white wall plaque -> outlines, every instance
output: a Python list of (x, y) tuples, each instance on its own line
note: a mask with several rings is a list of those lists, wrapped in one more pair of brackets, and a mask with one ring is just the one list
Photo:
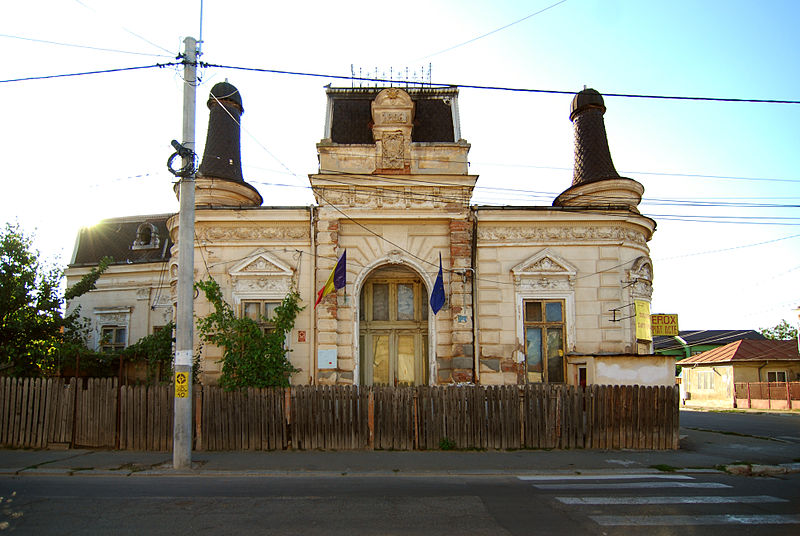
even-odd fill
[(192, 360), (193, 350), (183, 350), (181, 351), (176, 351), (175, 358), (175, 366), (192, 366)]
[(337, 368), (337, 349), (319, 349), (318, 352), (318, 369), (333, 369)]

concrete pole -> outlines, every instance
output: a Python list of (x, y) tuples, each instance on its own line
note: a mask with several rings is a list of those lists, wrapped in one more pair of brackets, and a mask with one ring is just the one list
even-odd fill
[[(192, 373), (193, 335), (194, 257), (195, 179), (193, 171), (189, 176), (181, 178), (179, 194), (180, 208), (179, 217), (178, 250), (177, 311), (176, 333), (174, 417), (173, 442), (173, 469), (186, 469), (191, 467), (192, 439)], [(193, 36), (185, 38), (183, 133), (183, 147), (195, 151), (196, 77), (197, 43)], [(184, 169), (194, 168), (194, 154), (183, 158)]]

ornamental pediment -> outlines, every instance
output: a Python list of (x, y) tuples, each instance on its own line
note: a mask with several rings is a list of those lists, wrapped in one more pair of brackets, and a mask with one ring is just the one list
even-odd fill
[(552, 252), (549, 248), (545, 248), (516, 266), (511, 270), (516, 280), (523, 278), (563, 278), (572, 279), (577, 273), (577, 269), (565, 260)]
[(268, 253), (258, 253), (247, 258), (232, 267), (229, 271), (230, 276), (235, 279), (241, 277), (273, 277), (292, 276), (292, 269), (281, 261)]

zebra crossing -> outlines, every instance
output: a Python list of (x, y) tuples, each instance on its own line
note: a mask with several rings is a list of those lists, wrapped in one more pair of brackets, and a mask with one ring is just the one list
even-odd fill
[(778, 505), (776, 511), (798, 512), (796, 508), (782, 508), (790, 500), (774, 495), (738, 495), (731, 485), (720, 482), (704, 481), (686, 474), (642, 474), (605, 474), (517, 476), (519, 480), (527, 482), (559, 504), (577, 509), (578, 515), (583, 515), (602, 527), (650, 527), (728, 525), (782, 525), (791, 526), (800, 524), (800, 515), (793, 513), (772, 513), (768, 505)]

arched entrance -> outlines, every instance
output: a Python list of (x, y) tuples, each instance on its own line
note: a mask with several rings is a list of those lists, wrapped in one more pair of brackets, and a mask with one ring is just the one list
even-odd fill
[(427, 292), (421, 277), (410, 268), (400, 265), (389, 265), (378, 268), (370, 274), (361, 288), (359, 314), (359, 368), (361, 385), (426, 385), (428, 381), (428, 317)]

